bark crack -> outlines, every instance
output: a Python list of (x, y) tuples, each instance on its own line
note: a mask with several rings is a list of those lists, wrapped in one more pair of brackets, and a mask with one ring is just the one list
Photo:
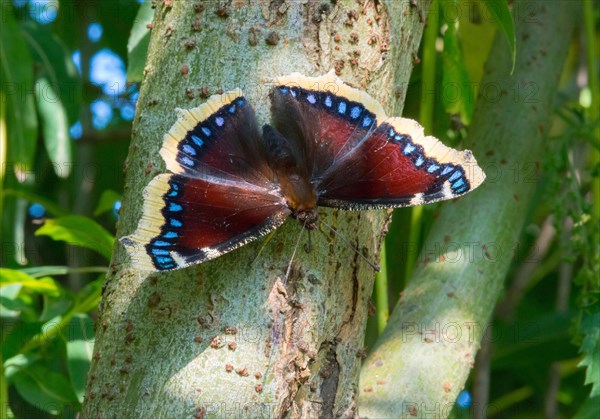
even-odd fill
[(322, 409), (320, 417), (328, 418), (332, 418), (335, 404), (340, 373), (340, 365), (336, 356), (336, 345), (330, 342), (326, 342), (327, 347), (326, 361), (324, 366), (321, 370), (320, 374), (323, 379), (320, 388), (320, 396), (323, 401)]

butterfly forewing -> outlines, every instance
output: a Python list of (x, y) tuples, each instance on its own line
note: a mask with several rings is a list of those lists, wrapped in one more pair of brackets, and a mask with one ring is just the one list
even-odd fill
[(275, 127), (287, 137), (299, 143), (298, 147), (307, 150), (306, 155), (313, 156), (309, 159), (313, 179), (318, 179), (362, 141), (376, 128), (378, 119), (385, 117), (382, 107), (373, 99), (365, 93), (344, 84), (332, 72), (316, 79), (297, 74), (278, 78), (273, 93), (272, 115)]
[(272, 175), (266, 162), (260, 133), (253, 108), (244, 97), (240, 88), (220, 95), (212, 96), (207, 102), (196, 108), (185, 110), (179, 110), (178, 120), (166, 135), (160, 153), (171, 172), (184, 174), (191, 177), (211, 177), (222, 178), (267, 186)]

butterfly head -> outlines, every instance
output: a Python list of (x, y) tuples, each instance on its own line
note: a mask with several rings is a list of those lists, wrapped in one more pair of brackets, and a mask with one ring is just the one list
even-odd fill
[(317, 223), (319, 219), (319, 216), (316, 208), (312, 208), (310, 209), (302, 210), (292, 214), (295, 218), (309, 230), (313, 230), (317, 228)]

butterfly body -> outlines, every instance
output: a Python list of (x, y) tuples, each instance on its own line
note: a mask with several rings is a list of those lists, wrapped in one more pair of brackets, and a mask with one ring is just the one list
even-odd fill
[(166, 135), (160, 152), (170, 173), (157, 176), (144, 191), (143, 214), (135, 232), (121, 240), (129, 250), (134, 266), (144, 270), (171, 270), (210, 260), (266, 234), (279, 226), (291, 215), (307, 228), (314, 229), (319, 223), (318, 206), (356, 210), (390, 208), (423, 204), (460, 196), (474, 189), (484, 180), (485, 176), (470, 152), (450, 149), (433, 137), (424, 136), (421, 125), (410, 119), (388, 117), (379, 103), (366, 93), (346, 85), (332, 73), (320, 77), (312, 78), (296, 74), (276, 79), (271, 95), (272, 125), (265, 125), (260, 129), (252, 108), (239, 89), (212, 97), (197, 109), (181, 110), (177, 121)]
[(315, 229), (318, 220), (317, 203), (317, 192), (314, 187), (308, 174), (305, 166), (303, 166), (300, 157), (295, 154), (287, 139), (273, 127), (267, 124), (263, 126), (263, 136), (267, 150), (267, 159), (274, 170), (276, 178), (272, 179), (273, 183), (279, 185), (281, 195), (285, 198), (286, 204), (291, 211), (291, 215), (305, 225), (308, 229)]

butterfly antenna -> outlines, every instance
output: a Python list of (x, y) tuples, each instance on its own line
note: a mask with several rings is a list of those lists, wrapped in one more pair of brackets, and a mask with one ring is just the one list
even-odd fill
[(376, 272), (380, 272), (380, 267), (376, 264), (371, 261), (366, 257), (355, 247), (343, 236), (334, 228), (319, 218), (319, 222), (331, 230), (337, 238), (338, 238), (350, 248), (359, 256), (369, 264)]

